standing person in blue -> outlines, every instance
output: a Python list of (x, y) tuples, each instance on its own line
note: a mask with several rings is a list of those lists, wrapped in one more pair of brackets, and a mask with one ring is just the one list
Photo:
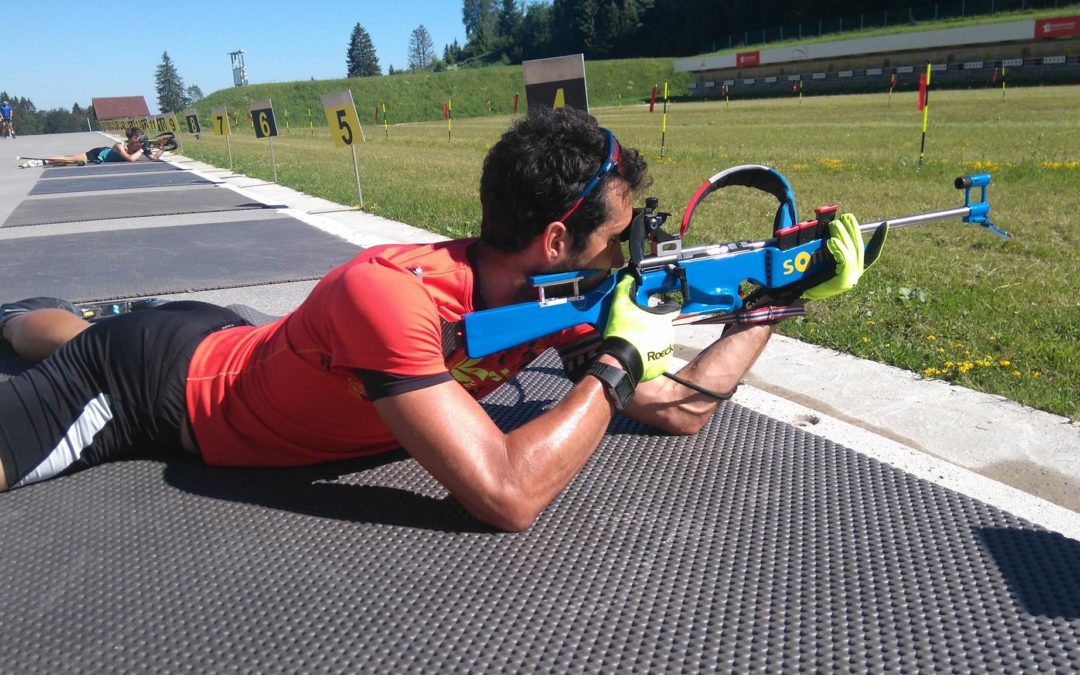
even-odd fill
[(149, 140), (143, 130), (137, 127), (130, 127), (126, 133), (127, 141), (117, 143), (110, 147), (98, 147), (76, 155), (51, 157), (43, 160), (27, 160), (19, 164), (21, 168), (29, 168), (35, 166), (95, 164), (105, 162), (134, 162), (144, 156), (151, 160), (158, 160), (164, 152), (163, 148), (152, 148)]
[(16, 138), (13, 123), (13, 109), (8, 100), (4, 99), (0, 108), (0, 124), (3, 124), (6, 129), (6, 134), (10, 134), (12, 139)]

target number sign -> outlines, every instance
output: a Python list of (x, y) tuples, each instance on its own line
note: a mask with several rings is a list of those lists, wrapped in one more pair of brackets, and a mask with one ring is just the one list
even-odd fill
[(325, 112), (330, 135), (335, 146), (341, 147), (353, 145), (361, 137), (360, 124), (350, 90), (336, 94), (324, 95), (321, 99)]
[(228, 135), (231, 133), (229, 119), (226, 107), (211, 108), (211, 113), (213, 132), (217, 135)]
[(184, 110), (184, 116), (186, 121), (188, 132), (192, 134), (198, 134), (202, 131), (200, 122), (196, 110), (192, 109)]
[(274, 114), (271, 101), (267, 100), (256, 101), (251, 103), (250, 108), (254, 130), (257, 138), (270, 138), (278, 135)]

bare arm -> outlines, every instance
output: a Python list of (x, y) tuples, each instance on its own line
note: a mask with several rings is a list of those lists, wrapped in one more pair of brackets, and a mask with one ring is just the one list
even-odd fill
[(117, 143), (113, 146), (112, 151), (117, 153), (127, 161), (130, 162), (136, 162), (142, 155), (142, 149), (137, 150), (133, 153), (129, 153), (125, 144), (123, 143)]
[[(595, 377), (585, 377), (552, 409), (505, 435), (475, 400), (454, 381), (378, 400), (373, 404), (403, 447), (479, 520), (502, 530), (519, 531), (528, 528), (538, 515), (574, 477), (596, 449), (613, 415), (614, 407), (602, 385)], [(603, 358), (612, 365), (618, 364), (608, 356)]]
[[(712, 392), (725, 393), (732, 391), (749, 370), (763, 350), (772, 332), (771, 326), (732, 325), (725, 329), (721, 337), (676, 373), (682, 378)], [(666, 377), (659, 377), (640, 385), (625, 412), (629, 416), (644, 423), (670, 433), (681, 434), (696, 434), (712, 416), (719, 402), (715, 399), (694, 391)]]

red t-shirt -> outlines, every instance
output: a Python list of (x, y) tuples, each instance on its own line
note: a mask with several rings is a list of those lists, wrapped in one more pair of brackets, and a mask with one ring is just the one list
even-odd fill
[(212, 333), (197, 347), (188, 370), (186, 393), (188, 412), (203, 457), (208, 464), (238, 466), (296, 466), (368, 455), (400, 447), (373, 407), (358, 371), (374, 372), (398, 381), (437, 381), (450, 375), (478, 399), (508, 380), (549, 347), (560, 347), (595, 335), (592, 328), (586, 325), (480, 359), (469, 359), (461, 347), (444, 350), (443, 327), (472, 311), (474, 273), (466, 256), (473, 239), (425, 245), (389, 245), (370, 248), (326, 276), (297, 309), (277, 322), (259, 327), (238, 327)]

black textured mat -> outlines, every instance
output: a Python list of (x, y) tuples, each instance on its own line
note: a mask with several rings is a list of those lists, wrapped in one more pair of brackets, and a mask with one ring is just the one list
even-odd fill
[(39, 180), (31, 190), (30, 195), (53, 194), (153, 187), (163, 187), (199, 184), (207, 184), (213, 182), (186, 171), (130, 173), (96, 176), (87, 175), (43, 180)]
[(67, 166), (47, 167), (42, 170), (42, 178), (72, 177), (99, 176), (130, 173), (148, 173), (166, 171), (178, 171), (180, 168), (165, 162), (157, 161), (139, 161), (137, 162), (124, 162), (93, 164), (81, 166)]
[[(625, 420), (615, 421), (591, 462), (527, 533), (502, 535), (477, 526), (414, 461), (399, 456), (297, 470), (210, 469), (187, 457), (115, 464), (0, 495), (1, 559), (6, 589), (0, 620), (0, 657), (9, 672), (596, 672), (1077, 672), (1080, 664), (1080, 543), (1040, 529), (992, 507), (936, 486), (784, 424), (729, 403), (697, 437), (654, 435)], [(522, 423), (562, 394), (566, 386), (551, 358), (491, 395), (485, 405), (504, 428)]]
[(4, 241), (0, 265), (0, 302), (41, 295), (58, 297), (77, 302), (164, 294), (300, 280), (317, 279), (358, 253), (359, 247), (293, 219), (280, 217), (264, 220), (91, 232), (59, 236), (29, 237)]
[(162, 190), (127, 198), (120, 198), (111, 194), (98, 194), (23, 200), (0, 227), (10, 227), (56, 223), (193, 213), (268, 208), (265, 204), (255, 201), (232, 190), (211, 186), (200, 186), (171, 190)]

